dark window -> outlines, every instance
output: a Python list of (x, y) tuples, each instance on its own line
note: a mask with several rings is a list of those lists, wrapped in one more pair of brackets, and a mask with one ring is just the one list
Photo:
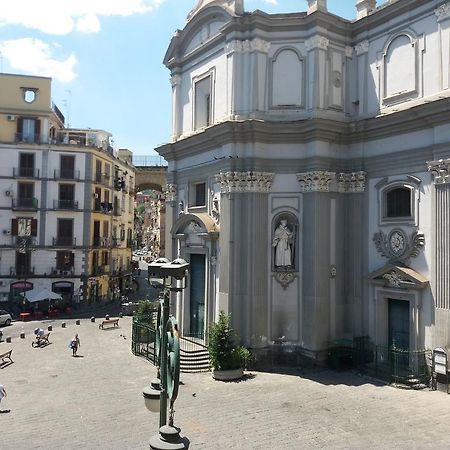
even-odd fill
[(195, 199), (193, 207), (194, 206), (205, 206), (206, 204), (206, 184), (204, 183), (199, 183), (195, 185)]
[(94, 199), (94, 210), (97, 211), (101, 211), (101, 202), (102, 204), (101, 197), (101, 188), (95, 188)]
[(71, 184), (60, 184), (59, 187), (59, 207), (62, 208), (71, 208), (74, 206), (75, 186)]
[(61, 155), (60, 162), (60, 169), (61, 173), (60, 177), (63, 179), (74, 179), (75, 160), (75, 156), (71, 155)]
[(103, 237), (108, 237), (109, 235), (109, 222), (105, 221), (103, 223)]
[(29, 275), (31, 272), (31, 253), (30, 251), (26, 251), (24, 252), (16, 252), (16, 275), (18, 276), (22, 276)]
[(60, 245), (73, 245), (73, 219), (58, 219), (57, 224), (57, 243)]
[(95, 271), (98, 266), (98, 252), (93, 252), (92, 257), (93, 270), (95, 273)]
[(386, 200), (386, 217), (388, 218), (411, 217), (411, 197), (412, 193), (411, 189), (403, 187), (398, 187), (390, 190), (386, 192), (385, 196)]
[(33, 153), (21, 153), (19, 157), (19, 176), (24, 177), (33, 177), (34, 175), (35, 161), (35, 154)]
[(74, 267), (74, 253), (66, 251), (58, 251), (56, 255), (57, 267), (58, 270), (67, 270)]
[(99, 246), (100, 244), (100, 221), (94, 221), (93, 238), (94, 240), (93, 245), (95, 246)]
[(108, 265), (108, 253), (107, 251), (103, 251), (102, 254), (102, 264), (103, 266)]
[(96, 160), (95, 180), (95, 181), (100, 183), (102, 180), (102, 164), (101, 160)]
[(34, 143), (38, 143), (40, 135), (40, 120), (32, 118), (19, 118), (17, 122), (17, 141), (21, 142)]
[(34, 198), (34, 183), (24, 183), (20, 182), (22, 183), (18, 183), (18, 193), (17, 206), (22, 207), (36, 207), (37, 203)]

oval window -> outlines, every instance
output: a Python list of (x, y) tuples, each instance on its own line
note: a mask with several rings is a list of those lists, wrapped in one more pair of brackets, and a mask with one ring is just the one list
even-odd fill
[(25, 102), (30, 103), (31, 103), (35, 100), (36, 96), (36, 92), (34, 90), (28, 89), (24, 91), (24, 98)]

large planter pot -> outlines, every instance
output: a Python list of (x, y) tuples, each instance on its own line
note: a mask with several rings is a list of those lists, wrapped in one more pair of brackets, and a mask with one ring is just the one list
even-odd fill
[(230, 381), (240, 379), (243, 375), (243, 370), (244, 369), (240, 368), (239, 369), (229, 370), (217, 370), (213, 369), (212, 374), (213, 378), (220, 381)]

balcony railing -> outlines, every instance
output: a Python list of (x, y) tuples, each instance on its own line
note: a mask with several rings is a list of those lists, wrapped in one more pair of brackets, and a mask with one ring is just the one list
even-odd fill
[(10, 276), (20, 277), (22, 278), (32, 276), (35, 274), (35, 269), (34, 267), (20, 266), (14, 266), (10, 267)]
[(78, 170), (63, 169), (61, 170), (54, 170), (54, 178), (56, 179), (71, 180), (80, 180), (80, 171)]
[(30, 135), (26, 133), (16, 133), (15, 136), (15, 142), (18, 143), (39, 144), (40, 142), (40, 134), (32, 134)]
[(53, 246), (61, 246), (65, 247), (72, 246), (70, 247), (76, 246), (76, 239), (75, 237), (65, 236), (59, 236), (61, 237), (57, 237), (53, 238)]
[(59, 209), (74, 210), (78, 209), (78, 201), (72, 200), (54, 200), (53, 205), (54, 209)]
[(92, 269), (92, 275), (103, 275), (105, 273), (104, 266), (94, 266)]
[(40, 173), (39, 169), (35, 168), (23, 167), (17, 167), (13, 168), (13, 177), (32, 178), (39, 178), (39, 173)]
[(74, 276), (74, 267), (72, 266), (66, 266), (64, 267), (56, 268), (52, 268), (51, 270), (51, 274), (54, 276), (70, 276), (68, 277)]
[(16, 199), (12, 199), (12, 209), (33, 210), (37, 210), (38, 208), (38, 200), (35, 198), (14, 198)]

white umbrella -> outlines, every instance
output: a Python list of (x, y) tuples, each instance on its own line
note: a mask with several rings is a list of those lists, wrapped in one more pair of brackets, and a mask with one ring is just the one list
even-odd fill
[(48, 288), (35, 288), (35, 289), (25, 292), (25, 296), (27, 300), (31, 303), (37, 302), (45, 300), (53, 300), (62, 299), (61, 295), (49, 290)]

